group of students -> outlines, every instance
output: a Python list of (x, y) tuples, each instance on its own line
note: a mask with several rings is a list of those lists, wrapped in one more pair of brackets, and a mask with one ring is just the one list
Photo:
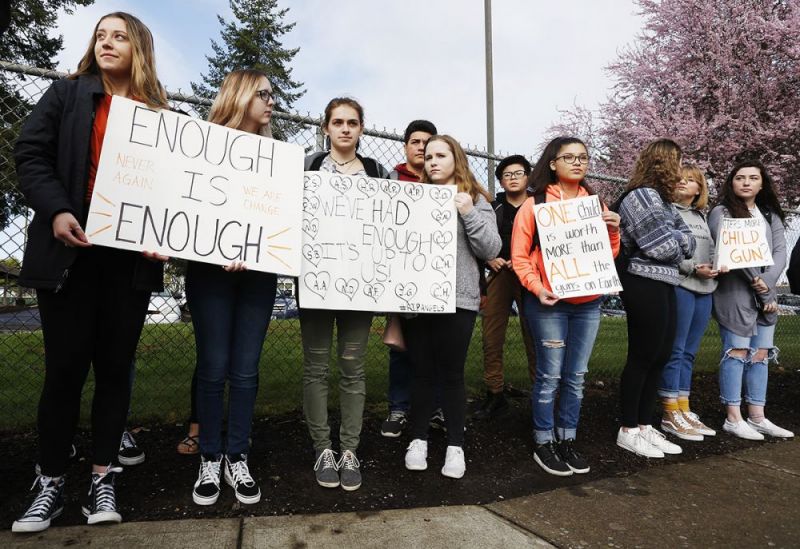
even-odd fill
[[(364, 125), (364, 109), (352, 98), (335, 98), (325, 107), (326, 150), (306, 157), (305, 170), (456, 185), (457, 236), (455, 313), (406, 315), (400, 319), (407, 350), (390, 354), (390, 414), (380, 427), (384, 436), (399, 436), (407, 426), (411, 440), (404, 457), (407, 470), (426, 470), (429, 425), (438, 418), (446, 429), (447, 451), (441, 474), (460, 479), (465, 473), (464, 440), (466, 417), (464, 366), (484, 288), (486, 298), (484, 329), (487, 398), (475, 417), (492, 417), (505, 408), (502, 351), (511, 301), (519, 307), (533, 385), (534, 460), (548, 472), (559, 475), (589, 472), (589, 465), (575, 447), (584, 379), (599, 324), (601, 295), (559, 300), (546, 277), (531, 205), (594, 194), (586, 179), (590, 152), (578, 138), (557, 138), (547, 145), (535, 167), (520, 155), (503, 160), (495, 172), (504, 190), (495, 203), (473, 175), (461, 145), (427, 121), (412, 121), (405, 133), (406, 162), (391, 171), (357, 152)], [(131, 14), (116, 12), (100, 18), (76, 73), (52, 84), (24, 124), (15, 151), (20, 188), (34, 212), (20, 282), (37, 290), (45, 347), (45, 378), (38, 414), (40, 451), (31, 505), (12, 526), (13, 532), (41, 532), (64, 510), (64, 473), (79, 415), (80, 393), (91, 365), (96, 384), (92, 408), (92, 472), (85, 513), (89, 524), (120, 522), (114, 483), (131, 392), (130, 372), (151, 292), (161, 288), (165, 256), (90, 246), (84, 230), (112, 95), (133, 98), (155, 108), (170, 108), (155, 73), (153, 38), (145, 25)], [(613, 254), (618, 256), (629, 330), (628, 357), (621, 381), (622, 423), (616, 444), (645, 457), (681, 452), (651, 425), (657, 391), (664, 399), (663, 429), (689, 441), (712, 433), (687, 406), (694, 354), (709, 318), (710, 292), (724, 339), (719, 385), (729, 414), (723, 429), (741, 437), (793, 436), (764, 418), (767, 362), (774, 357), (775, 285), (786, 259), (781, 209), (765, 168), (756, 162), (736, 166), (723, 186), (720, 205), (710, 213), (710, 231), (702, 212), (708, 192), (700, 170), (681, 170), (681, 149), (670, 140), (660, 140), (643, 150), (622, 200), (602, 212)], [(247, 465), (253, 412), (258, 385), (258, 366), (275, 296), (277, 275), (251, 271), (239, 260), (223, 267), (191, 261), (187, 273), (187, 293), (196, 341), (196, 369), (192, 383), (193, 422), (178, 451), (199, 454), (200, 468), (192, 490), (193, 502), (207, 506), (217, 502), (223, 478), (241, 503), (258, 503), (262, 494)], [(364, 363), (373, 312), (305, 309), (299, 296), (303, 355), (303, 409), (314, 451), (313, 469), (318, 485), (356, 491), (362, 482), (358, 452), (366, 390)], [(210, 122), (269, 137), (274, 99), (268, 76), (257, 70), (237, 70), (226, 76), (208, 115)], [(723, 216), (765, 218), (775, 266), (764, 269), (718, 273), (710, 267), (711, 235)], [(341, 419), (336, 455), (328, 416), (328, 371), (335, 324)], [(739, 411), (744, 378), (749, 414), (746, 422)], [(228, 387), (227, 425), (223, 427), (226, 383)]]

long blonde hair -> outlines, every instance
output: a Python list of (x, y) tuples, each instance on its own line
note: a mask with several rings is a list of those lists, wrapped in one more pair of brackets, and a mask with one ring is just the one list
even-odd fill
[(706, 208), (708, 204), (708, 199), (709, 195), (707, 182), (703, 171), (695, 164), (687, 164), (682, 166), (681, 172), (684, 178), (692, 178), (698, 185), (700, 192), (692, 201), (692, 206), (698, 210), (702, 210)]
[[(260, 78), (268, 78), (264, 72), (254, 69), (239, 69), (227, 74), (211, 107), (208, 117), (209, 122), (236, 129), (240, 127), (248, 110), (250, 102), (258, 90)], [(262, 127), (258, 133), (266, 137), (272, 137), (271, 123)]]
[[(446, 143), (450, 149), (454, 157), (454, 179), (457, 185), (458, 192), (465, 192), (470, 195), (474, 204), (477, 200), (479, 195), (482, 195), (490, 204), (492, 200), (488, 192), (481, 186), (470, 169), (466, 155), (457, 140), (449, 135), (434, 135), (428, 141), (425, 148), (427, 154), (427, 148), (433, 141), (441, 141)], [(425, 169), (423, 171), (420, 181), (424, 183), (431, 183), (430, 177)]]
[(82, 75), (90, 74), (102, 77), (105, 89), (110, 89), (97, 61), (94, 51), (97, 39), (97, 31), (101, 22), (108, 18), (117, 18), (124, 21), (131, 46), (132, 54), (132, 62), (130, 80), (130, 92), (132, 96), (155, 108), (169, 108), (165, 90), (158, 80), (155, 67), (154, 43), (151, 31), (136, 17), (125, 12), (112, 12), (100, 18), (95, 26), (93, 34), (86, 52), (80, 61), (76, 72), (68, 78), (75, 79)]

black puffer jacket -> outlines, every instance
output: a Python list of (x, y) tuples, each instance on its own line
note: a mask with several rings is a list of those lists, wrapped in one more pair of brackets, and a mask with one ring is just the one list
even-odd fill
[[(53, 237), (52, 220), (57, 213), (70, 212), (85, 226), (87, 205), (85, 199), (88, 174), (91, 136), (95, 112), (96, 97), (105, 93), (99, 77), (86, 75), (73, 80), (65, 79), (54, 82), (35, 107), (23, 127), (15, 148), (15, 157), (19, 187), (35, 214), (28, 230), (28, 239), (21, 270), (20, 283), (25, 286), (42, 289), (55, 289), (66, 277), (79, 252), (76, 248), (69, 248)], [(163, 265), (140, 256), (131, 275), (131, 286), (138, 290), (154, 291), (163, 288)]]

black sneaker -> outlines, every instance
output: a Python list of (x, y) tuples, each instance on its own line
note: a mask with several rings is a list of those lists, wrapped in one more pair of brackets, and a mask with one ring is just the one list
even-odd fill
[(316, 459), (314, 468), (316, 479), (319, 485), (328, 488), (337, 488), (340, 484), (340, 480), (338, 470), (338, 465), (335, 457), (335, 453), (330, 449), (326, 449), (321, 451), (316, 451)]
[(224, 477), (227, 484), (234, 489), (237, 500), (245, 504), (254, 504), (259, 502), (261, 498), (260, 488), (250, 474), (247, 462), (247, 454), (226, 455), (225, 464)]
[(574, 448), (574, 440), (569, 439), (558, 442), (558, 452), (562, 459), (574, 473), (581, 474), (587, 473), (590, 471), (590, 467), (588, 463)]
[(130, 432), (126, 430), (123, 432), (118, 453), (118, 460), (121, 465), (131, 466), (140, 464), (145, 461), (145, 452), (139, 448), (135, 440)]
[(220, 491), (220, 479), (221, 457), (210, 455), (205, 455), (201, 457), (201, 462), (197, 480), (194, 485), (192, 496), (194, 503), (201, 505), (212, 505), (217, 501)]
[(49, 477), (38, 474), (31, 488), (36, 494), (31, 504), (25, 513), (12, 524), (12, 532), (21, 533), (39, 532), (47, 529), (53, 519), (57, 518), (63, 511), (64, 503), (63, 491), (64, 485), (64, 477)]
[(383, 421), (381, 427), (381, 435), (385, 437), (396, 438), (400, 436), (407, 423), (407, 413), (401, 410), (392, 410), (389, 414), (386, 420)]
[(538, 445), (534, 452), (534, 461), (538, 464), (548, 473), (558, 476), (571, 476), (573, 472), (564, 460), (560, 456), (553, 441)]
[(509, 405), (503, 392), (495, 393), (487, 392), (487, 395), (481, 406), (477, 411), (473, 413), (472, 417), (477, 420), (484, 420), (493, 419), (508, 411)]
[(337, 465), (339, 470), (340, 483), (342, 488), (347, 491), (353, 491), (361, 487), (362, 478), (360, 470), (360, 463), (353, 451), (346, 450), (342, 453), (342, 457)]
[(112, 523), (120, 523), (123, 519), (117, 510), (114, 481), (115, 475), (121, 473), (123, 469), (120, 467), (109, 466), (105, 473), (92, 473), (89, 492), (88, 496), (89, 498), (88, 504), (82, 508), (82, 513), (87, 519), (87, 524)]
[(442, 431), (446, 432), (445, 418), (442, 410), (443, 409), (439, 408), (434, 411), (429, 420), (429, 426), (434, 429), (442, 430)]

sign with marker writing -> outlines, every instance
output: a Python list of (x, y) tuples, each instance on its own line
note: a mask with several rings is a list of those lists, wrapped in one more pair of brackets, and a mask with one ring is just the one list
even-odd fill
[(302, 271), (299, 281), (300, 306), (304, 308), (390, 312), (442, 313), (455, 311), (456, 236), (457, 223), (454, 199), (457, 187), (378, 179), (321, 172), (306, 172), (304, 177)]
[(717, 235), (714, 268), (726, 267), (730, 270), (754, 267), (769, 266), (774, 264), (766, 234), (766, 223), (762, 216), (747, 218), (722, 218)]
[(603, 211), (599, 198), (593, 195), (577, 198), (534, 205), (534, 214), (547, 278), (554, 293), (562, 298), (577, 297), (623, 291), (615, 266), (607, 227), (601, 216)]
[(93, 244), (138, 251), (150, 251), (173, 257), (223, 265), (242, 260), (250, 270), (299, 275), (301, 262), (303, 151), (302, 147), (210, 123), (166, 110), (154, 110), (140, 103), (115, 96), (112, 102), (85, 232)]

